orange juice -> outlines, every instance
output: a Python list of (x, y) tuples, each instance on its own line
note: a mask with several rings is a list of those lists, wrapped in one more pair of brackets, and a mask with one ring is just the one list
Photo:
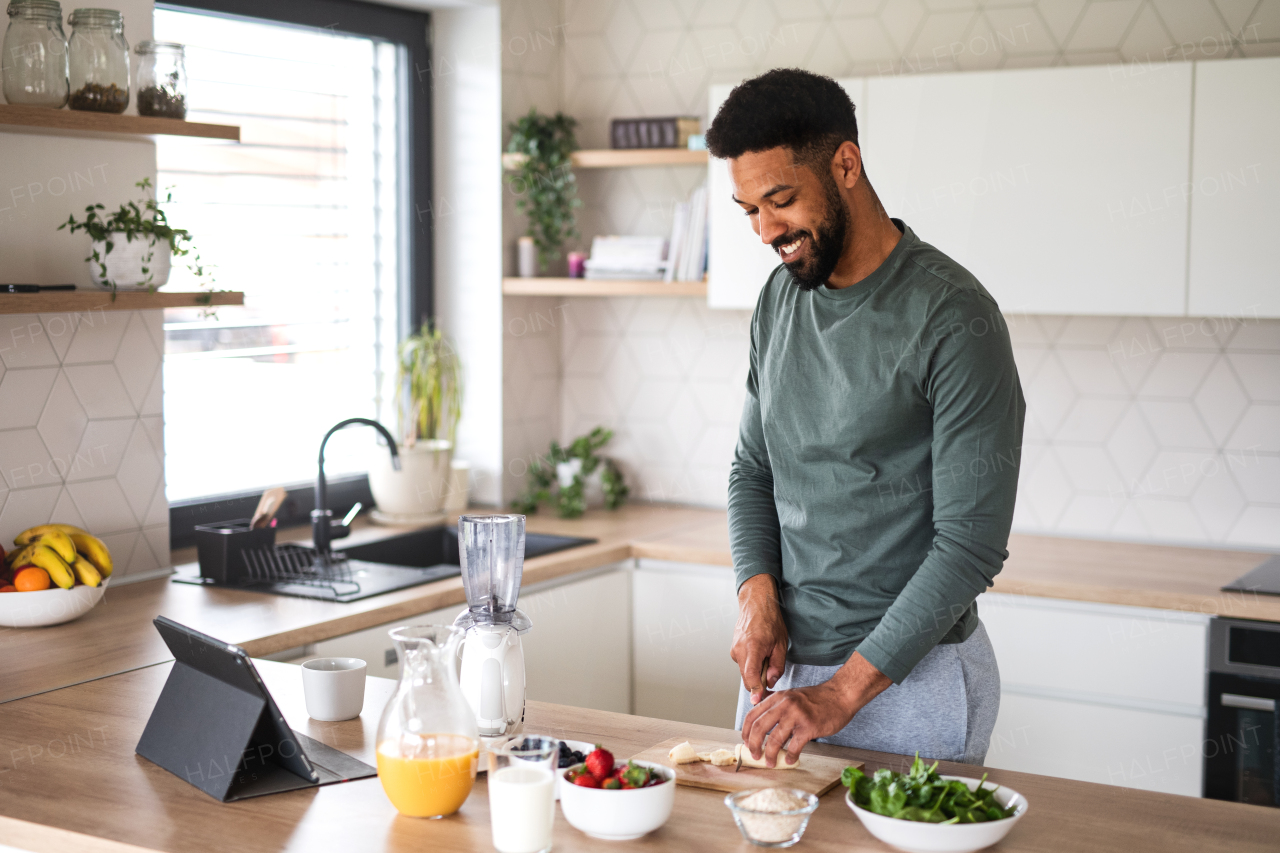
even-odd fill
[(423, 736), (417, 756), (410, 758), (400, 756), (393, 741), (380, 745), (377, 754), (378, 776), (388, 797), (401, 814), (417, 817), (440, 817), (456, 812), (471, 792), (477, 772), (478, 745), (474, 739), (452, 734)]

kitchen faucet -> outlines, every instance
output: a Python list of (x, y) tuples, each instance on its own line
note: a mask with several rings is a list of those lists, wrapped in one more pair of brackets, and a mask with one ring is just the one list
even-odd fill
[(315, 488), (316, 507), (311, 513), (313, 546), (322, 553), (329, 554), (331, 541), (349, 535), (350, 522), (354, 514), (350, 512), (345, 520), (333, 521), (332, 511), (327, 508), (327, 488), (324, 470), (324, 453), (327, 442), (334, 433), (348, 426), (361, 424), (373, 427), (381, 433), (388, 443), (392, 465), (395, 470), (401, 470), (401, 463), (396, 442), (388, 430), (376, 420), (359, 417), (347, 419), (333, 426), (325, 435), (321, 442), (318, 459), (318, 470)]

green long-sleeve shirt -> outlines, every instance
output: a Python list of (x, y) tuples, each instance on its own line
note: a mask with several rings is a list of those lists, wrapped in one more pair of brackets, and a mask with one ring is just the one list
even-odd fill
[(782, 265), (769, 277), (752, 318), (750, 369), (737, 449), (731, 469), (728, 502), (731, 544), (738, 585), (760, 572), (776, 577), (791, 644), (787, 660), (809, 665), (840, 665), (856, 650), (897, 683), (936, 645), (966, 640), (977, 626), (976, 599), (1002, 567), (1014, 507), (1025, 407), (1007, 330), (995, 301), (970, 273), (895, 220), (903, 236), (883, 264), (863, 281), (843, 289), (800, 290)]

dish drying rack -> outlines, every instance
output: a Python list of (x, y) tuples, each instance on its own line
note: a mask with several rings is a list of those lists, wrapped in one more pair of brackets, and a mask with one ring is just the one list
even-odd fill
[(314, 548), (288, 543), (265, 548), (251, 548), (241, 551), (244, 571), (238, 585), (246, 587), (280, 584), (299, 585), (330, 589), (335, 597), (354, 595), (361, 593), (360, 583), (356, 580), (349, 560), (343, 552), (324, 552)]

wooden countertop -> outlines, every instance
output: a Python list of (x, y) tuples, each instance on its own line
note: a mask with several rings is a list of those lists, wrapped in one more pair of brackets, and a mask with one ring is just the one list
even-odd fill
[[(79, 620), (56, 627), (0, 630), (0, 702), (170, 660), (168, 652), (150, 623), (159, 614), (244, 647), (251, 655), (265, 655), (442, 608), (465, 601), (460, 578), (453, 578), (346, 604), (172, 583), (165, 578), (109, 589), (102, 603)], [(1219, 588), (1265, 560), (1268, 554), (1022, 535), (1010, 537), (1010, 557), (996, 581), (994, 592), (1031, 596), (1156, 608), (1280, 622), (1280, 596), (1222, 593)], [(613, 513), (595, 509), (579, 519), (563, 520), (547, 514), (528, 517), (529, 531), (596, 538), (598, 543), (526, 561), (524, 583), (530, 585), (634, 557), (731, 566), (726, 512), (658, 504), (630, 504)], [(364, 524), (345, 544), (402, 533), (405, 529)], [(281, 540), (308, 535), (306, 528), (280, 532)]]
[[(0, 710), (0, 833), (5, 843), (40, 853), (61, 853), (67, 849), (104, 853), (144, 849), (177, 853), (306, 851), (482, 851), (491, 849), (487, 792), (482, 780), (457, 815), (437, 821), (398, 817), (376, 778), (222, 804), (134, 753), (134, 748), (172, 664), (167, 663), (5, 704)], [(998, 849), (1007, 853), (1095, 851), (1273, 851), (1280, 832), (1280, 810), (1212, 800), (1204, 800), (991, 769), (989, 778), (1025, 794), (1031, 808)], [(680, 787), (669, 823), (638, 842), (604, 844), (573, 830), (557, 809), (553, 849), (562, 853), (619, 849), (742, 851), (752, 849), (742, 841), (718, 793)], [(525, 731), (603, 743), (620, 756), (634, 755), (673, 736), (737, 741), (735, 731), (532, 702)], [(362, 717), (345, 723), (318, 723), (307, 718), (297, 667), (264, 661), (257, 666), (291, 727), (373, 764), (377, 720), (395, 682), (370, 677)], [(837, 789), (824, 797), (801, 843), (813, 851), (886, 851), (857, 822)], [(905, 769), (905, 757), (814, 744), (813, 751), (866, 762), (870, 771), (882, 766)], [(972, 775), (972, 767), (944, 763), (942, 772)]]
[[(109, 588), (100, 604), (78, 620), (58, 626), (22, 629), (0, 628), (0, 703), (172, 659), (151, 622), (161, 614), (197, 630), (242, 646), (252, 655), (265, 655), (424, 613), (466, 601), (460, 577), (455, 577), (350, 603), (338, 603), (176, 583), (166, 578)], [(596, 543), (526, 561), (523, 584), (530, 585), (630, 558), (634, 540), (660, 538), (723, 521), (724, 512), (654, 504), (633, 504), (614, 512), (594, 511), (579, 519), (563, 520), (547, 514), (528, 517), (528, 531), (596, 538)], [(390, 536), (410, 529), (364, 524), (341, 545)], [(309, 536), (309, 528), (280, 532), (280, 541)], [(186, 558), (195, 559), (192, 548)]]

